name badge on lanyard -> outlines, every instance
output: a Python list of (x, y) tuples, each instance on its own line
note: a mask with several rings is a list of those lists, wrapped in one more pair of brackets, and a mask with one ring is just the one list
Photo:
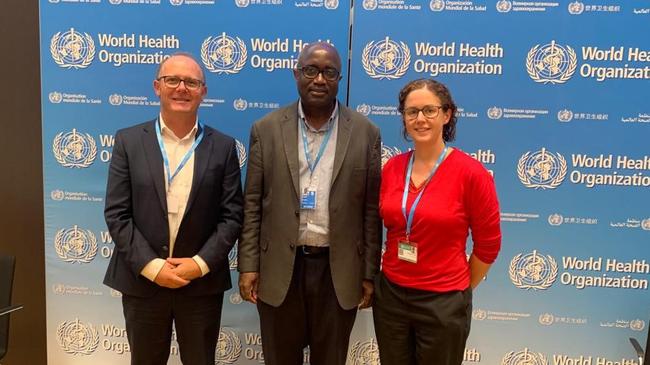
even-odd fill
[(447, 152), (448, 148), (446, 145), (443, 150), (422, 187), (419, 193), (415, 199), (408, 213), (407, 214), (406, 206), (408, 195), (408, 190), (411, 177), (414, 160), (414, 152), (411, 153), (408, 164), (403, 194), (401, 209), (406, 222), (405, 238), (398, 241), (398, 258), (401, 260), (413, 263), (417, 263), (418, 254), (417, 243), (410, 240), (410, 237), (414, 214), (426, 187), (432, 178)]
[(406, 240), (399, 240), (398, 245), (398, 258), (401, 260), (413, 263), (417, 263), (417, 244), (414, 242)]
[(320, 145), (319, 150), (314, 161), (313, 162), (307, 146), (308, 142), (304, 124), (304, 122), (299, 121), (302, 139), (303, 149), (304, 147), (305, 158), (310, 171), (310, 185), (304, 188), (301, 197), (301, 209), (314, 210), (317, 206), (317, 181), (314, 177), (314, 172), (323, 154), (332, 133), (333, 126), (331, 126), (326, 133), (324, 138)]
[[(161, 132), (161, 125), (160, 120), (156, 120), (156, 134), (162, 156), (167, 177), (167, 188), (169, 191), (173, 180), (186, 164), (203, 138), (204, 134), (204, 128), (200, 121), (198, 121), (198, 127), (199, 131), (193, 144), (183, 157), (175, 170), (172, 174), (168, 157), (164, 145)], [(178, 210), (178, 203), (173, 197), (172, 200), (171, 207), (168, 206), (168, 210), (172, 213), (172, 209)]]

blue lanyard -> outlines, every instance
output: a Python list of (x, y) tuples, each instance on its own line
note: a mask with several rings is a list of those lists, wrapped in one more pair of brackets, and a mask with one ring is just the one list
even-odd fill
[(311, 155), (309, 152), (307, 147), (308, 143), (304, 123), (303, 121), (299, 121), (302, 137), (303, 146), (306, 160), (311, 173), (312, 175), (321, 158), (329, 140), (333, 129), (335, 125), (331, 125), (327, 132), (323, 140), (320, 145), (319, 151), (314, 162), (312, 164)]
[(443, 150), (431, 171), (428, 177), (425, 181), (419, 193), (413, 203), (407, 217), (406, 206), (408, 194), (408, 190), (414, 161), (414, 152), (412, 152), (409, 161), (406, 175), (402, 203), (402, 207), (401, 205), (403, 215), (406, 221), (406, 239), (409, 240), (414, 214), (417, 206), (427, 185), (430, 181), (443, 159), (447, 152), (448, 147), (446, 145)]
[(204, 133), (203, 132), (204, 128), (200, 121), (198, 121), (198, 125), (199, 133), (196, 137), (194, 142), (190, 148), (186, 153), (177, 167), (174, 173), (172, 175), (170, 167), (169, 162), (162, 138), (161, 131), (161, 125), (159, 119), (157, 119), (156, 124), (156, 133), (158, 142), (161, 152), (166, 172), (167, 172), (167, 188), (169, 189), (171, 185), (173, 178), (180, 172), (194, 152), (200, 142), (203, 138)]

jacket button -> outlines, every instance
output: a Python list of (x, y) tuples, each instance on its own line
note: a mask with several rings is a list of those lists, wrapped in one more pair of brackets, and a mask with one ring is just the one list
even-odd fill
[(168, 251), (168, 246), (162, 246), (162, 248), (164, 251)]
[(290, 245), (289, 245), (291, 249), (294, 249), (295, 247), (294, 243), (290, 243)]
[(295, 210), (295, 212), (294, 212), (297, 217), (301, 216), (300, 215), (300, 211), (299, 210)]

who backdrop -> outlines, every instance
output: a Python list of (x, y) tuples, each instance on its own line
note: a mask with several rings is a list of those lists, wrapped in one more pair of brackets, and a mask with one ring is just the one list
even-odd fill
[[(291, 72), (303, 44), (324, 39), (336, 45), (345, 61), (339, 99), (372, 119), (382, 129), (384, 159), (409, 149), (409, 144), (401, 138), (401, 124), (397, 109), (397, 92), (411, 78), (433, 77), (448, 85), (459, 107), (457, 141), (452, 145), (474, 156), (493, 173), (501, 202), (504, 243), (501, 255), (484, 282), (475, 293), (472, 330), (465, 354), (465, 364), (639, 365), (631, 339), (645, 344), (650, 308), (648, 285), (650, 269), (650, 158), (647, 143), (650, 132), (649, 82), (650, 78), (650, 3), (641, 0), (572, 2), (367, 0), (353, 4), (344, 0), (40, 0), (47, 303), (48, 359), (49, 364), (127, 364), (129, 351), (121, 311), (120, 294), (100, 284), (114, 245), (102, 219), (106, 177), (115, 130), (156, 117), (159, 105), (151, 86), (159, 61), (176, 51), (188, 51), (196, 55), (206, 69), (208, 92), (200, 111), (201, 121), (237, 138), (241, 167), (246, 167), (249, 128), (257, 118), (297, 98)], [(226, 293), (216, 364), (259, 364), (263, 362), (256, 310), (233, 290)], [(370, 309), (360, 312), (350, 343), (349, 364), (379, 364)], [(171, 364), (180, 364), (177, 345), (173, 343)], [(236, 250), (231, 255), (232, 279), (236, 282)]]

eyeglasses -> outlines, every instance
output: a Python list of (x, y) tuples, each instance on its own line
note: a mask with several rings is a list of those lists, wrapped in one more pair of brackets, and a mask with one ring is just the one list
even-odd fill
[(313, 79), (317, 78), (319, 74), (322, 74), (324, 79), (328, 81), (337, 81), (339, 77), (340, 73), (337, 69), (328, 67), (322, 70), (314, 66), (309, 65), (307, 66), (300, 66), (296, 68), (300, 70), (303, 76), (308, 79)]
[(205, 84), (203, 81), (191, 78), (183, 78), (176, 76), (161, 76), (157, 79), (158, 81), (162, 80), (167, 87), (172, 88), (177, 88), (180, 84), (182, 80), (185, 86), (188, 90), (196, 90)]
[(425, 118), (430, 119), (436, 118), (439, 114), (440, 110), (445, 107), (443, 106), (431, 105), (427, 105), (422, 108), (411, 107), (404, 109), (403, 114), (405, 120), (414, 120), (418, 117), (420, 112), (422, 112)]

